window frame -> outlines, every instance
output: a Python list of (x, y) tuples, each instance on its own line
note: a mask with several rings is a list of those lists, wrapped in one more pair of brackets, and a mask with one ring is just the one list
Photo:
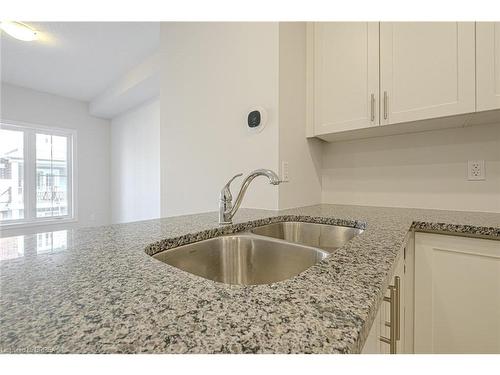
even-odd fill
[[(0, 128), (8, 130), (23, 131), (24, 177), (24, 219), (18, 219), (0, 221), (0, 228), (21, 227), (27, 227), (60, 223), (77, 222), (77, 175), (76, 146), (77, 132), (73, 129), (55, 127), (51, 126), (0, 119)], [(50, 217), (36, 217), (36, 210), (36, 133), (51, 135), (68, 137), (67, 149), (68, 175), (68, 215)]]

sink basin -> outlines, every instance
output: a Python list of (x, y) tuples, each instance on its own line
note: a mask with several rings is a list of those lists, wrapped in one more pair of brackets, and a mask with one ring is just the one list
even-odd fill
[(340, 247), (359, 234), (364, 230), (356, 228), (323, 224), (300, 222), (279, 222), (254, 228), (251, 232), (258, 235), (270, 237), (305, 245), (319, 248), (331, 252)]
[(302, 272), (328, 256), (327, 252), (310, 247), (269, 238), (265, 238), (249, 234), (240, 234), (217, 237), (167, 250), (154, 255), (154, 258), (177, 268), (211, 280), (229, 284), (251, 285), (256, 284), (267, 284), (288, 279)]

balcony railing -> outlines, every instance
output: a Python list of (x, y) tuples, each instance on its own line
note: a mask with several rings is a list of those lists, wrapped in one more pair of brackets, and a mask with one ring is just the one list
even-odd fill
[(37, 200), (38, 202), (43, 201), (64, 201), (66, 198), (66, 192), (62, 191), (38, 191), (37, 194)]

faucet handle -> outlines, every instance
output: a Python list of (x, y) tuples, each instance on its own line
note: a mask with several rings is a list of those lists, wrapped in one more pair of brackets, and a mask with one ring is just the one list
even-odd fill
[(226, 183), (221, 191), (221, 197), (220, 195), (221, 200), (227, 201), (231, 201), (232, 199), (232, 195), (230, 189), (230, 185), (234, 179), (235, 180), (237, 178), (242, 176), (244, 174), (240, 173), (234, 176)]

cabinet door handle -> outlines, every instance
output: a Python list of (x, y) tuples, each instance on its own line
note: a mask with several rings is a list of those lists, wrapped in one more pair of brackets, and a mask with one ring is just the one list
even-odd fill
[(385, 323), (386, 326), (390, 328), (390, 336), (389, 338), (382, 336), (378, 339), (382, 342), (390, 345), (390, 354), (397, 354), (397, 342), (400, 338), (400, 277), (396, 276), (394, 281), (394, 285), (389, 285), (390, 297), (384, 297), (384, 301), (390, 303), (390, 321)]
[(383, 104), (384, 119), (387, 120), (388, 114), (388, 96), (387, 91), (384, 91)]
[(370, 103), (371, 107), (371, 122), (374, 122), (375, 118), (375, 97), (373, 93), (371, 95), (371, 99)]
[(395, 302), (396, 308), (395, 314), (396, 316), (396, 340), (400, 340), (401, 334), (400, 336), (401, 328), (401, 302), (400, 304), (401, 298), (401, 287), (400, 278), (399, 276), (395, 276), (395, 292), (396, 304)]

